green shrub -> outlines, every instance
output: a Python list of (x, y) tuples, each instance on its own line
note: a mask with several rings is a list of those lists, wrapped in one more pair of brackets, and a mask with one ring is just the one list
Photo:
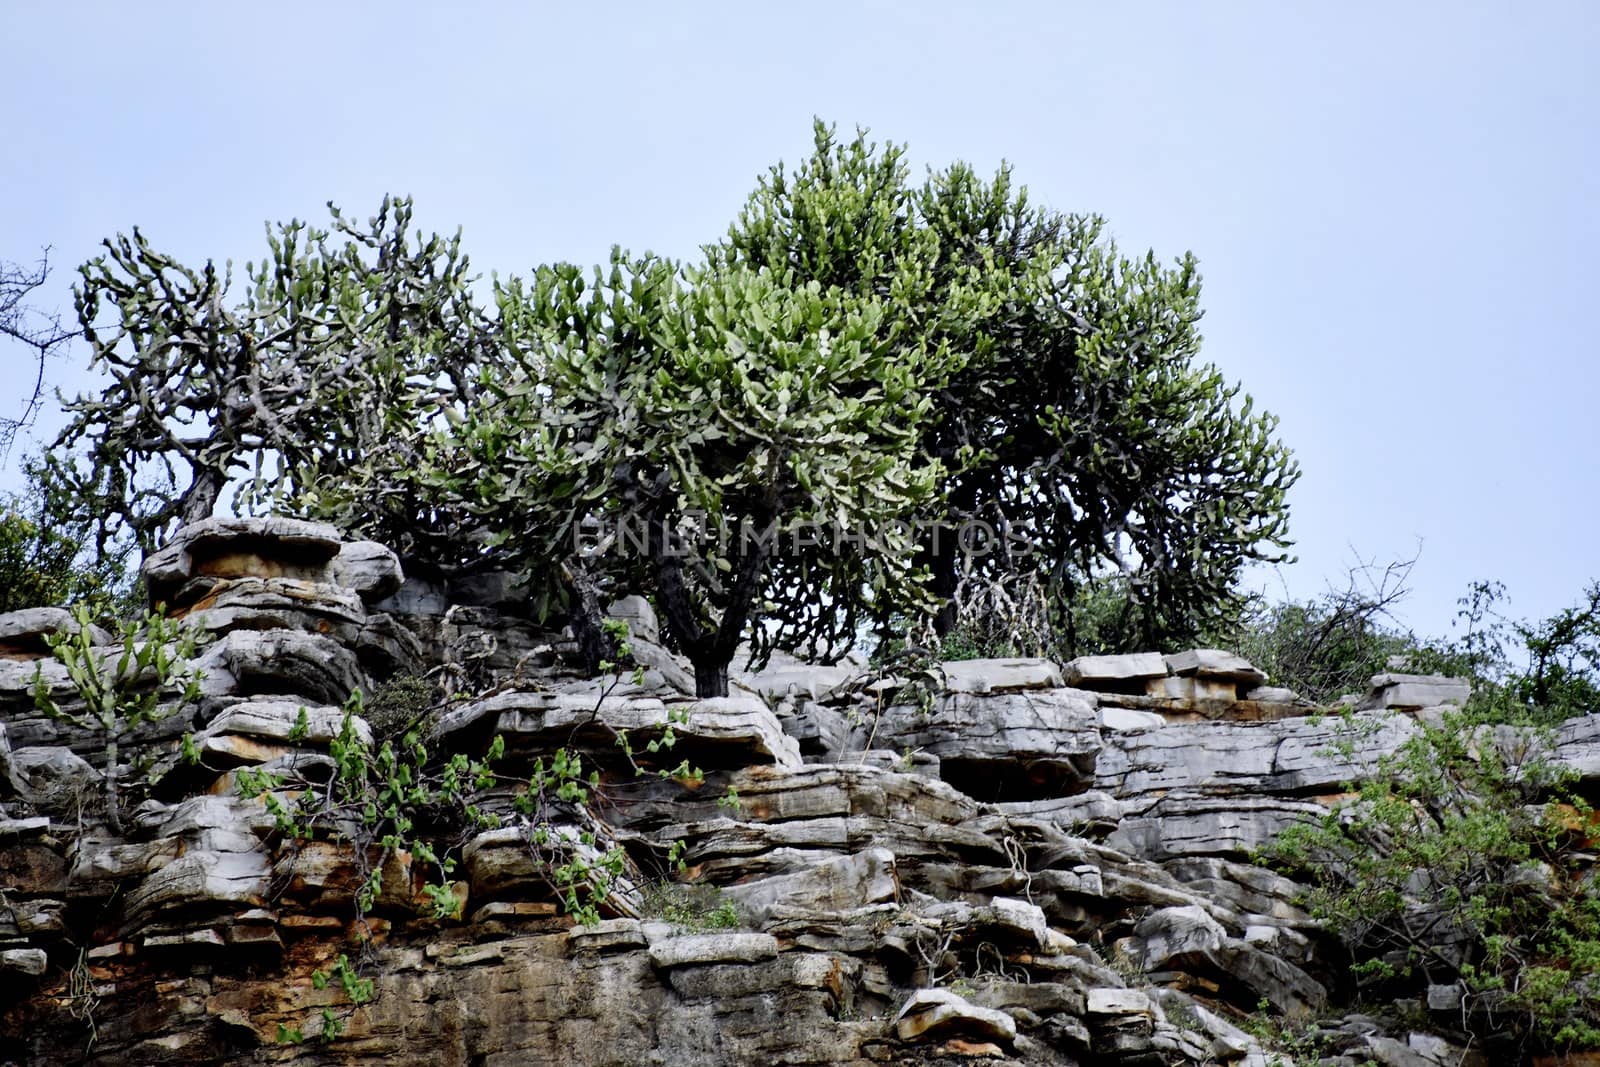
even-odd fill
[(27, 481), (23, 492), (0, 497), (0, 613), (33, 607), (84, 602), (94, 604), (95, 613), (132, 614), (138, 601), (137, 582), (130, 569), (131, 542), (96, 545), (90, 522), (73, 519), (62, 505), (62, 491), (49, 480), (49, 465), (26, 459), (22, 465)]
[(425, 678), (407, 673), (394, 676), (379, 686), (366, 706), (365, 718), (378, 738), (391, 738), (424, 723), (428, 715), (438, 706), (439, 688)]
[[(245, 768), (237, 772), (238, 789), (245, 797), (261, 799), (287, 843), (321, 839), (347, 843), (360, 878), (352, 903), (359, 927), (378, 904), (386, 860), (395, 853), (407, 853), (430, 873), (422, 889), (434, 919), (461, 918), (465, 886), (455, 882), (456, 851), (479, 832), (515, 821), (537, 871), (566, 913), (581, 925), (597, 924), (630, 867), (622, 846), (602, 839), (607, 830), (596, 809), (605, 801), (600, 772), (568, 746), (535, 757), (525, 778), (502, 775), (493, 766), (505, 755), (504, 740), (496, 735), (482, 758), (430, 751), (418, 716), (408, 716), (400, 734), (367, 741), (358, 725), (367, 705), (359, 689), (345, 702), (340, 729), (328, 745), (335, 771), (326, 783), (286, 771)], [(682, 759), (671, 765), (669, 754), (677, 742), (674, 728), (688, 719), (687, 709), (674, 709), (651, 739), (636, 749), (627, 731), (613, 731), (620, 757), (636, 776), (702, 782), (703, 773)], [(365, 954), (353, 965), (343, 956), (334, 974), (349, 1003), (343, 1014), (324, 1008), (319, 1026), (308, 1032), (330, 1042), (344, 1032), (347, 1018), (377, 994), (372, 980), (363, 974), (372, 961)], [(737, 917), (730, 906), (690, 895), (681, 904), (696, 925), (707, 928), (737, 925)], [(414, 680), (398, 682), (392, 697), (395, 707), (420, 704), (423, 691)], [(289, 740), (303, 742), (309, 726), (304, 708)], [(667, 849), (666, 865), (682, 868), (682, 841)], [(280, 1041), (304, 1041), (306, 1028), (281, 1027)], [(629, 647), (625, 625), (609, 627), (625, 656)], [(718, 804), (736, 807), (738, 798), (731, 788)], [(330, 979), (320, 972), (312, 976), (321, 989)]]
[[(1462, 616), (1469, 621), (1467, 634), (1454, 650), (1456, 660), (1464, 662), (1479, 680), (1478, 703), (1490, 714), (1507, 718), (1530, 717), (1547, 724), (1600, 711), (1600, 582), (1591, 582), (1577, 604), (1541, 620), (1509, 620), (1494, 609), (1506, 595), (1500, 583), (1478, 582), (1462, 600)], [(1514, 666), (1513, 656), (1519, 653), (1525, 658), (1521, 667)]]
[(1259, 596), (1250, 600), (1235, 625), (1207, 635), (1206, 642), (1235, 651), (1266, 672), (1274, 684), (1285, 686), (1316, 703), (1330, 704), (1343, 694), (1365, 692), (1372, 676), (1385, 672), (1393, 659), (1416, 660), (1429, 646), (1401, 627), (1390, 611), (1406, 594), (1405, 581), (1415, 560), (1393, 563), (1381, 568), (1369, 562), (1352, 569), (1344, 587), (1305, 601), (1289, 600), (1274, 604)]
[(1449, 1023), (1469, 1026), (1475, 1038), (1494, 1047), (1600, 1048), (1600, 896), (1585, 849), (1596, 822), (1589, 806), (1572, 792), (1572, 776), (1547, 760), (1552, 735), (1527, 716), (1508, 724), (1500, 714), (1471, 710), (1447, 714), (1435, 723), (1419, 721), (1417, 733), (1381, 764), (1356, 797), (1315, 824), (1290, 828), (1268, 849), (1271, 859), (1311, 884), (1306, 903), (1350, 945), (1357, 981), (1374, 998), (1425, 997), (1428, 987), (1459, 984), (1464, 1002)]

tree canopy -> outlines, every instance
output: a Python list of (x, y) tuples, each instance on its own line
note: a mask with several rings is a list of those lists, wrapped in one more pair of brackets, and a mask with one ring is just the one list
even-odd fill
[(818, 125), (809, 159), (765, 174), (728, 232), (688, 263), (617, 251), (601, 269), (556, 264), (495, 283), (493, 311), (479, 307), (458, 239), (408, 237), (411, 203), (389, 199), (364, 228), (335, 213), (330, 231), (295, 222), (268, 230), (270, 252), (232, 303), (228, 270), (186, 268), (154, 250), (136, 230), (82, 270), (78, 314), (111, 390), (70, 403), (73, 420), (58, 443), (86, 450), (84, 463), (59, 469), (87, 507), (134, 528), (147, 544), (214, 509), (229, 481), (244, 481), (234, 507), (285, 507), (397, 545), (412, 568), (519, 567), (540, 614), (564, 609), (596, 660), (603, 653), (596, 617), (602, 597), (637, 590), (656, 600), (672, 643), (694, 662), (702, 696), (726, 692), (726, 668), (740, 642), (827, 658), (851, 646), (863, 626), (947, 629), (994, 587), (1021, 584), (1036, 593), (1053, 652), (1072, 648), (1079, 591), (1116, 582), (1118, 640), (1148, 646), (1193, 636), (1237, 607), (1237, 576), (1249, 560), (1276, 558), (1286, 543), (1285, 492), (1298, 474), (1273, 422), (1199, 356), (1199, 275), (1191, 256), (1171, 265), (1120, 255), (1100, 219), (1038, 209), (1006, 168), (987, 180), (959, 162), (913, 184), (903, 148)]
[[(934, 496), (938, 467), (918, 450), (918, 428), (929, 409), (924, 383), (945, 374), (943, 359), (883, 328), (884, 302), (813, 282), (795, 285), (764, 271), (678, 266), (650, 257), (632, 261), (620, 253), (587, 284), (576, 266), (541, 267), (528, 284), (510, 283), (498, 295), (517, 373), (482, 383), (488, 399), (437, 436), (429, 487), (465, 504), (531, 570), (561, 568), (651, 591), (675, 643), (694, 662), (702, 691), (726, 692), (726, 667), (751, 621), (766, 614), (779, 566), (827, 565), (846, 554), (861, 560), (862, 596), (916, 597), (908, 536), (887, 526)], [(867, 552), (840, 534), (881, 528), (880, 542)], [(585, 540), (605, 545), (605, 553), (583, 552)]]
[[(1011, 534), (999, 543), (1031, 551), (969, 552), (956, 539), (926, 537), (922, 550), (937, 596), (956, 600), (963, 580), (1006, 584), (1032, 573), (1066, 607), (1076, 586), (1113, 574), (1126, 589), (1123, 641), (1143, 648), (1192, 637), (1229, 610), (1238, 573), (1251, 560), (1271, 559), (1286, 543), (1285, 493), (1299, 473), (1268, 415), (1260, 415), (1214, 367), (1198, 363), (1199, 275), (1192, 255), (1166, 268), (1153, 257), (1123, 258), (1097, 215), (1059, 215), (1033, 206), (1006, 166), (987, 181), (959, 162), (911, 186), (900, 147), (871, 145), (861, 133), (843, 145), (819, 123), (813, 156), (790, 176), (780, 165), (765, 177), (712, 259), (720, 264), (745, 264), (870, 293), (882, 293), (905, 260), (930, 263), (924, 300), (892, 299), (890, 327), (962, 353), (961, 365), (946, 383), (929, 383), (934, 415), (923, 425), (922, 450), (946, 470), (926, 530), (950, 530), (978, 521)], [(1062, 618), (1070, 646), (1073, 619)]]
[[(359, 478), (385, 477), (412, 460), (404, 450), (418, 424), (450, 405), (467, 405), (486, 330), (468, 289), (468, 265), (457, 238), (410, 236), (411, 202), (390, 198), (362, 228), (334, 210), (331, 230), (296, 221), (267, 228), (268, 255), (246, 266), (243, 290), (235, 298), (231, 264), (191, 269), (156, 249), (139, 231), (105, 242), (106, 254), (81, 267), (76, 310), (96, 368), (111, 379), (105, 390), (66, 402), (71, 419), (56, 442), (54, 473), (105, 531), (129, 529), (146, 548), (160, 543), (177, 525), (212, 515), (232, 482), (238, 510), (284, 507), (319, 510), (342, 525), (361, 528), (407, 551), (430, 532), (426, 519)], [(427, 548), (443, 554), (462, 531), (450, 530), (431, 540)], [(318, 488), (338, 486), (325, 502)], [(359, 514), (344, 509), (359, 496)]]

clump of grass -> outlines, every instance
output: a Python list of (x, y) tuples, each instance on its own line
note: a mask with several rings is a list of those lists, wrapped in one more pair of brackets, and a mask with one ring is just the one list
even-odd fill
[(715, 886), (678, 883), (662, 880), (650, 884), (644, 889), (641, 904), (641, 915), (697, 931), (734, 928), (740, 926), (740, 919), (732, 901), (725, 899), (721, 889)]

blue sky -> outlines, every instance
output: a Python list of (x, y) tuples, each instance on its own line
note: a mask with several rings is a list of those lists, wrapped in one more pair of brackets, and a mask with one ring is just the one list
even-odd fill
[[(447, 232), (459, 225), (476, 266), (506, 274), (552, 260), (597, 261), (613, 243), (685, 257), (725, 228), (761, 170), (807, 152), (812, 116), (908, 143), (917, 167), (963, 158), (987, 169), (1008, 158), (1038, 201), (1060, 210), (1102, 212), (1125, 249), (1198, 254), (1205, 277), (1205, 354), (1276, 414), (1306, 473), (1291, 497), (1299, 563), (1258, 581), (1299, 596), (1316, 593), (1357, 557), (1387, 559), (1422, 550), (1402, 619), (1423, 633), (1447, 631), (1457, 598), (1473, 578), (1503, 579), (1517, 615), (1549, 614), (1600, 573), (1594, 307), (1600, 234), (1600, 8), (1590, 4), (919, 4), (692, 5), (378, 4), (166, 5), (141, 4), (6, 5), (0, 16), (0, 58), (8, 104), (0, 166), (0, 258), (29, 261), (47, 244), (60, 268), (39, 303), (69, 311), (71, 271), (105, 237), (138, 224), (157, 245), (186, 260), (259, 257), (265, 219), (324, 218), (326, 200), (365, 214), (389, 191), (416, 196), (420, 224)], [(84, 387), (81, 359), (52, 369), (68, 391)], [(2, 397), (22, 372), (4, 362)]]

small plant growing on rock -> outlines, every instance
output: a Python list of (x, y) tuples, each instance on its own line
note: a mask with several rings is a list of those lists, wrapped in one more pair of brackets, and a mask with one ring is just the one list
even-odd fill
[(732, 901), (724, 898), (721, 890), (714, 886), (675, 883), (664, 879), (646, 887), (642, 895), (641, 914), (694, 931), (737, 928), (740, 924), (740, 918)]
[(105, 761), (103, 782), (107, 822), (114, 833), (123, 833), (119, 790), (121, 745), (144, 725), (168, 719), (199, 699), (200, 673), (192, 664), (197, 642), (197, 632), (168, 619), (160, 607), (145, 613), (141, 618), (118, 621), (115, 645), (109, 649), (95, 647), (92, 621), (85, 605), (73, 608), (73, 628), (45, 638), (53, 657), (62, 664), (84, 708), (63, 707), (53, 697), (41, 663), (35, 673), (33, 696), (36, 707), (45, 715), (101, 737)]
[(392, 677), (379, 686), (366, 706), (365, 717), (377, 736), (381, 738), (395, 737), (424, 722), (429, 713), (438, 707), (436, 696), (438, 687), (426, 678), (406, 673)]
[[(436, 818), (450, 813), (465, 827), (484, 829), (499, 825), (499, 817), (478, 807), (481, 794), (497, 783), (490, 764), (503, 753), (503, 741), (497, 737), (481, 761), (457, 753), (440, 763), (433, 760), (415, 727), (396, 741), (369, 742), (357, 724), (364, 707), (363, 694), (357, 689), (345, 703), (339, 733), (329, 742), (329, 754), (336, 766), (331, 780), (322, 788), (288, 773), (243, 769), (238, 773), (238, 789), (246, 798), (261, 798), (285, 837), (295, 842), (322, 836), (351, 843), (363, 878), (355, 900), (359, 920), (370, 911), (382, 889), (382, 864), (393, 853), (404, 852), (436, 872), (432, 898), (436, 917), (447, 917), (457, 905), (450, 890), (455, 858), (439, 852), (417, 831), (418, 816), (425, 812)], [(374, 864), (372, 854), (374, 848), (381, 850)]]
[[(503, 742), (497, 736), (482, 760), (457, 753), (441, 761), (432, 758), (415, 723), (402, 737), (370, 742), (361, 727), (364, 698), (359, 688), (345, 701), (340, 729), (328, 744), (335, 771), (324, 785), (290, 773), (241, 768), (237, 781), (241, 795), (262, 800), (280, 832), (293, 844), (320, 838), (348, 842), (360, 879), (353, 901), (358, 925), (364, 927), (383, 890), (383, 872), (390, 857), (402, 852), (433, 873), (422, 891), (435, 918), (459, 917), (463, 899), (452, 876), (458, 863), (447, 848), (435, 847), (439, 834), (424, 834), (418, 823), (441, 823), (472, 831), (499, 826), (499, 817), (479, 807), (482, 795), (498, 781), (489, 765), (503, 753)], [(374, 999), (373, 983), (342, 955), (333, 973), (353, 1010)], [(319, 1037), (330, 1042), (343, 1033), (344, 1021), (329, 1008), (323, 1008)], [(279, 1041), (304, 1040), (302, 1028), (280, 1027)], [(328, 974), (318, 970), (311, 978), (318, 990), (328, 986)], [(304, 739), (304, 710), (291, 740)]]
[[(290, 845), (319, 838), (349, 843), (360, 879), (353, 901), (357, 924), (363, 926), (384, 892), (384, 872), (391, 857), (403, 853), (431, 874), (420, 890), (434, 919), (461, 918), (466, 888), (454, 880), (457, 861), (452, 851), (480, 832), (517, 822), (533, 863), (567, 914), (583, 925), (595, 925), (627, 873), (628, 859), (621, 846), (604, 842), (605, 825), (590, 809), (601, 798), (601, 774), (569, 746), (535, 757), (526, 779), (508, 779), (493, 768), (506, 752), (503, 738), (496, 736), (481, 759), (458, 753), (436, 757), (425, 743), (420, 723), (413, 721), (401, 736), (371, 741), (363, 728), (365, 701), (359, 689), (346, 701), (339, 731), (328, 744), (334, 772), (325, 783), (287, 771), (243, 769), (237, 773), (240, 793), (262, 801)], [(640, 764), (645, 755), (668, 752), (677, 742), (673, 727), (687, 720), (687, 710), (673, 712), (659, 734), (637, 750), (626, 731), (616, 731), (616, 742), (634, 773), (699, 783), (704, 775), (685, 760), (657, 770)], [(353, 1010), (375, 998), (373, 981), (361, 973), (364, 965), (342, 957), (333, 974)], [(343, 1017), (325, 1007), (317, 1036), (329, 1042), (344, 1032)], [(708, 909), (700, 921), (714, 928), (738, 923), (730, 905)], [(279, 1040), (303, 1041), (308, 1030), (285, 1026)], [(682, 843), (672, 845), (667, 862), (681, 866)], [(305, 712), (291, 740), (303, 740)], [(326, 989), (330, 978), (313, 974), (313, 984)]]

